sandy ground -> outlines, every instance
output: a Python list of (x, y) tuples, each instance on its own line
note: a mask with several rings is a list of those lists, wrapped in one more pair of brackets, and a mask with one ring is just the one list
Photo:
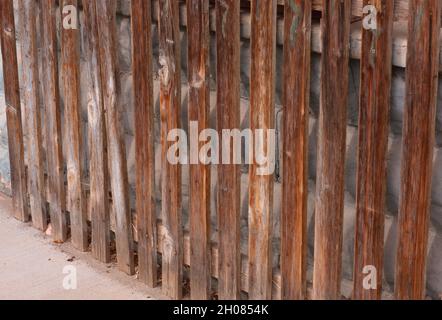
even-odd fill
[[(118, 271), (113, 264), (102, 264), (92, 259), (90, 253), (81, 253), (72, 248), (69, 243), (61, 245), (54, 245), (49, 238), (29, 225), (17, 221), (10, 216), (11, 208), (11, 200), (0, 194), (0, 299), (29, 299), (33, 300), (40, 299), (46, 300), (59, 299), (63, 300), (72, 299), (90, 300), (97, 299), (125, 300), (130, 299), (137, 300), (164, 299), (159, 289), (151, 289), (141, 284), (135, 277), (130, 277)], [(68, 289), (75, 286), (74, 276), (76, 275), (76, 289)]]

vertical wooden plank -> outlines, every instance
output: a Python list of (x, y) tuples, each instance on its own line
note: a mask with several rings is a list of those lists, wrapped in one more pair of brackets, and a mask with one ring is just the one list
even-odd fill
[(308, 132), (309, 110), (310, 84), (311, 38), (311, 22), (312, 0), (286, 0), (284, 11), (284, 69), (283, 74), (284, 82), (283, 145), (283, 165), (281, 235), (281, 294), (283, 300), (303, 300), (306, 296), (306, 278), (307, 258), (306, 254), (307, 242), (307, 207), (308, 185)]
[(49, 212), (51, 220), (52, 232), (52, 237), (55, 242), (64, 242), (67, 238), (67, 230), (65, 206), (65, 201), (64, 170), (62, 148), (60, 108), (60, 96), (59, 92), (57, 38), (56, 19), (56, 5), (55, 0), (41, 0), (42, 24), (43, 56), (43, 77), (45, 112), (45, 125), (48, 142), (47, 140), (48, 184), (48, 192)]
[[(76, 29), (65, 29), (62, 22), (61, 35), (61, 69), (62, 83), (64, 95), (65, 117), (65, 121), (67, 137), (66, 151), (67, 161), (67, 179), (68, 197), (70, 213), (72, 245), (76, 248), (85, 252), (88, 248), (87, 219), (86, 203), (84, 193), (82, 186), (83, 169), (83, 164), (81, 159), (82, 145), (81, 118), (80, 93), (80, 76), (79, 72), (80, 54), (79, 40), (80, 36), (80, 31), (78, 23)], [(62, 19), (66, 17), (63, 14), (63, 8), (70, 8), (67, 6), (72, 6), (78, 8), (78, 0), (63, 0), (61, 8)]]
[(253, 163), (250, 167), (249, 182), (249, 247), (248, 251), (249, 265), (249, 299), (256, 300), (266, 300), (271, 299), (272, 287), (272, 240), (273, 218), (273, 172), (265, 174), (260, 173), (261, 166), (256, 162), (258, 154), (262, 152), (270, 154), (268, 150), (276, 147), (269, 137), (269, 130), (274, 130), (275, 88), (276, 34), (276, 13), (277, 7), (276, 0), (266, 1), (252, 0), (251, 5), (251, 82), (250, 89), (251, 129), (254, 134), (254, 155)]
[(110, 261), (110, 228), (109, 205), (109, 189), (107, 156), (105, 119), (100, 72), (98, 48), (98, 30), (96, 20), (96, 1), (84, 1), (83, 6), (85, 18), (85, 27), (86, 41), (84, 42), (89, 71), (88, 75), (91, 95), (88, 102), (89, 146), (90, 168), (89, 167), (90, 181), (90, 196), (89, 207), (91, 219), (92, 233), (92, 254), (98, 260), (106, 263)]
[(441, 2), (437, 0), (420, 1), (416, 0), (410, 0), (409, 5), (408, 47), (407, 54), (406, 87), (407, 95), (403, 125), (403, 140), (401, 186), (399, 214), (398, 250), (396, 260), (396, 270), (395, 293), (397, 299), (425, 299), (426, 281), (426, 264), (430, 211), (429, 213), (433, 153), (435, 134), (435, 118), (437, 98), (439, 55), (440, 14)]
[(143, 0), (132, 0), (132, 14), (131, 18), (132, 28), (132, 52), (135, 106), (135, 132), (136, 154), (136, 204), (138, 236), (138, 269), (139, 279), (151, 287), (155, 287), (157, 283), (157, 255), (156, 216), (155, 211), (154, 188), (155, 177), (154, 172), (154, 113), (153, 90), (152, 57), (151, 22), (151, 3)]
[[(377, 24), (375, 29), (362, 28), (361, 69), (360, 92), (358, 166), (357, 175), (355, 244), (354, 283), (353, 299), (381, 299), (382, 288), (384, 233), (384, 222), (386, 206), (386, 160), (388, 141), (389, 115), (392, 64), (392, 41), (393, 9), (394, 5), (392, 1), (370, 0), (364, 0), (364, 6), (371, 5), (377, 9)], [(364, 288), (364, 279), (367, 275), (366, 267), (375, 267), (377, 274), (376, 289)]]
[[(210, 165), (191, 163), (190, 168), (190, 255), (191, 266), (190, 271), (191, 298), (195, 300), (206, 300), (210, 298), (211, 281), (210, 266), (210, 183)], [(209, 2), (205, 0), (188, 0), (187, 4), (188, 34), (188, 45), (189, 115), (189, 122), (197, 122), (199, 131), (209, 128), (210, 102), (210, 83), (209, 54), (210, 37), (209, 14)], [(191, 150), (191, 154), (199, 154), (199, 150)], [(201, 147), (204, 143), (200, 143), (197, 147)]]
[(33, 0), (24, 0), (19, 2), (20, 23), (22, 23), (20, 40), (22, 60), (22, 74), (24, 93), (25, 119), (28, 130), (27, 141), (27, 149), (28, 179), (32, 220), (34, 227), (40, 230), (45, 231), (47, 227), (47, 213), (45, 195), (46, 191), (45, 187), (43, 162), (42, 153), (42, 138), (40, 112), (40, 99), (38, 85), (39, 81), (38, 76), (38, 56), (36, 38), (37, 36), (36, 31), (37, 27), (36, 22), (37, 2)]
[(117, 260), (119, 269), (124, 272), (131, 275), (135, 273), (133, 246), (133, 235), (131, 213), (129, 198), (128, 181), (124, 130), (122, 123), (122, 112), (121, 107), (118, 102), (118, 95), (120, 92), (120, 85), (118, 79), (116, 25), (116, 0), (104, 1), (100, 0), (96, 2), (97, 25), (98, 29), (99, 45), (98, 49), (99, 55), (103, 96), (103, 103), (106, 111), (105, 113), (107, 133), (107, 143), (110, 163), (109, 167), (112, 172), (110, 178), (112, 194), (113, 208), (116, 218), (115, 232), (116, 238)]
[(313, 294), (313, 299), (340, 299), (342, 243), (343, 233), (344, 186), (344, 174), (346, 139), (349, 50), (349, 38), (351, 10), (351, 0), (323, 0), (323, 14), (321, 22), (322, 40), (321, 75), (321, 104), (319, 120), (318, 143), (317, 176), (316, 205), (315, 216), (315, 232)]
[[(240, 1), (234, 0), (216, 0), (216, 29), (217, 73), (217, 129), (220, 134), (224, 130), (240, 129)], [(222, 159), (223, 164), (218, 165), (218, 183), (217, 206), (219, 237), (219, 273), (218, 286), (219, 298), (223, 300), (240, 298), (240, 274), (241, 270), (240, 263), (240, 167), (236, 164), (225, 164), (229, 159)], [(233, 143), (229, 154), (233, 155)]]
[(9, 154), (11, 178), (13, 213), (14, 217), (19, 220), (25, 222), (29, 220), (29, 212), (27, 200), (27, 191), (25, 170), (23, 136), (21, 112), (20, 95), (18, 67), (17, 59), (14, 9), (12, 0), (0, 1), (0, 27), (1, 47), (3, 66), (4, 92), (5, 96)]
[(161, 141), (162, 145), (161, 159), (162, 171), (162, 218), (164, 230), (163, 238), (162, 265), (162, 288), (165, 295), (178, 299), (182, 297), (183, 234), (181, 218), (181, 165), (170, 163), (167, 158), (168, 149), (172, 144), (167, 138), (169, 131), (180, 127), (181, 105), (181, 74), (180, 51), (179, 8), (178, 2), (173, 0), (159, 0), (159, 35), (160, 55), (159, 60), (161, 67), (159, 72), (160, 82)]

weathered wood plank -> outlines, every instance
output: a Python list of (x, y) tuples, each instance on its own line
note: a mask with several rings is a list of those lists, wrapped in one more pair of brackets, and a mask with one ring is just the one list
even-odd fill
[[(388, 0), (388, 2), (394, 2), (394, 20), (407, 20), (408, 15), (409, 5), (408, 0)], [(351, 9), (352, 16), (359, 17), (363, 16), (363, 0), (352, 0)], [(322, 4), (322, 0), (312, 0), (313, 10), (318, 11), (323, 11)], [(284, 0), (278, 0), (278, 5), (285, 5)], [(249, 0), (247, 1), (253, 1)]]
[(90, 202), (89, 207), (91, 219), (92, 233), (92, 255), (100, 261), (106, 263), (110, 261), (110, 228), (109, 205), (109, 185), (107, 157), (105, 117), (102, 93), (102, 85), (100, 75), (100, 71), (98, 47), (98, 31), (96, 17), (96, 1), (87, 1), (83, 3), (86, 38), (84, 44), (89, 71), (88, 76), (88, 81), (91, 88), (88, 104), (89, 146), (89, 150), (90, 166), (89, 170), (90, 178)]
[[(236, 0), (216, 0), (216, 27), (218, 31), (216, 35), (217, 65), (217, 131), (238, 129), (240, 125), (240, 3)], [(240, 173), (240, 168), (238, 164), (226, 164), (227, 160), (233, 163), (231, 159), (222, 159), (223, 164), (218, 166), (218, 182), (217, 209), (219, 236), (219, 268), (218, 291), (220, 300), (235, 299), (240, 299)], [(230, 156), (234, 155), (233, 143), (230, 143)], [(227, 144), (228, 140), (222, 143)]]
[(282, 299), (295, 300), (302, 300), (306, 298), (307, 238), (307, 210), (308, 182), (308, 124), (309, 116), (311, 41), (311, 0), (305, 1), (286, 1), (284, 31), (285, 36), (284, 43), (284, 82), (283, 145), (282, 213), (281, 220), (281, 291)]
[(344, 173), (346, 138), (347, 105), (349, 56), (349, 38), (351, 13), (350, 8), (351, 0), (323, 0), (323, 16), (321, 22), (323, 53), (321, 59), (321, 105), (319, 119), (318, 142), (317, 178), (315, 217), (315, 242), (313, 286), (313, 299), (340, 299), (342, 243), (343, 233)]
[(56, 17), (56, 5), (55, 0), (40, 0), (42, 18), (41, 16), (42, 28), (43, 53), (42, 57), (43, 65), (42, 69), (43, 75), (44, 100), (45, 106), (45, 126), (47, 138), (46, 148), (47, 156), (48, 193), (49, 211), (51, 222), (53, 240), (56, 242), (63, 242), (67, 240), (66, 205), (66, 201), (64, 180), (64, 169), (62, 149), (60, 106), (59, 79), (58, 78), (58, 63)]
[[(407, 46), (405, 25), (404, 20), (400, 22), (395, 24), (393, 34), (393, 55), (392, 62), (394, 66), (401, 67), (406, 67), (406, 56)], [(350, 36), (351, 41), (350, 54), (351, 59), (360, 59), (361, 47), (361, 34), (360, 25), (361, 21), (352, 23)], [(318, 53), (322, 53), (320, 24), (316, 20), (312, 20), (312, 35), (311, 46), (312, 52)], [(251, 18), (250, 13), (245, 10), (242, 10), (240, 19), (241, 19), (240, 31), (241, 35), (241, 39), (250, 39), (251, 30), (250, 25)], [(284, 25), (283, 17), (278, 17), (277, 26), (277, 44), (282, 46), (284, 37), (283, 33)], [(216, 32), (215, 9), (211, 7), (210, 14), (210, 28), (212, 32)], [(186, 15), (185, 4), (180, 5), (181, 26), (186, 27), (187, 23)], [(440, 63), (439, 72), (442, 72), (442, 63)], [(440, 55), (442, 61), (442, 52)], [(397, 7), (395, 4), (395, 11)], [(156, 22), (155, 17), (154, 18), (154, 22)], [(406, 19), (407, 15), (404, 16)]]
[(398, 237), (398, 248), (396, 262), (396, 270), (395, 293), (397, 299), (425, 299), (426, 281), (426, 264), (428, 241), (428, 235), (430, 212), (429, 212), (434, 141), (435, 137), (435, 119), (437, 98), (438, 80), (440, 17), (441, 2), (437, 0), (420, 1), (416, 0), (410, 0), (406, 81), (407, 95), (403, 125), (403, 140), (401, 182), (401, 189), (399, 206)]
[[(212, 242), (211, 249), (211, 273), (213, 278), (219, 278), (219, 251), (217, 243)], [(247, 292), (249, 286), (248, 265), (247, 256), (243, 255), (241, 257), (241, 289), (243, 292)], [(281, 294), (281, 274), (279, 269), (273, 269), (272, 293), (272, 298), (276, 300), (281, 299), (280, 292)], [(190, 255), (190, 245), (189, 232), (184, 232), (184, 266), (191, 266)], [(350, 293), (353, 285), (352, 281), (342, 278), (342, 284), (343, 292)], [(159, 220), (157, 226), (159, 238), (158, 248), (160, 253), (162, 246), (161, 241), (163, 229), (161, 222)], [(310, 300), (312, 296), (312, 286), (308, 284), (307, 289), (306, 299)], [(389, 299), (389, 300), (393, 298), (391, 294), (384, 291), (385, 298)]]
[(160, 80), (161, 141), (162, 147), (161, 156), (162, 174), (161, 178), (162, 194), (162, 219), (165, 230), (163, 242), (162, 267), (162, 289), (164, 294), (178, 300), (182, 296), (182, 276), (183, 252), (181, 198), (181, 165), (169, 162), (167, 155), (172, 142), (168, 140), (168, 135), (171, 130), (180, 128), (181, 108), (181, 74), (180, 51), (179, 8), (177, 0), (159, 0), (159, 33), (160, 55), (159, 60), (161, 67), (159, 72)]
[(136, 201), (138, 244), (138, 268), (139, 280), (154, 288), (157, 284), (156, 217), (155, 210), (154, 187), (155, 178), (154, 171), (155, 158), (154, 151), (154, 113), (153, 90), (152, 61), (151, 18), (151, 4), (143, 0), (132, 0), (132, 14), (131, 18), (132, 28), (132, 46), (133, 74), (135, 105), (135, 132), (136, 154)]
[(19, 78), (18, 69), (15, 35), (15, 23), (13, 1), (11, 0), (0, 1), (0, 27), (1, 47), (3, 66), (3, 72), (8, 138), (8, 144), (10, 165), (12, 194), (13, 214), (16, 219), (25, 222), (29, 221), (30, 215), (28, 206), (24, 154), (24, 147), (20, 98)]
[[(374, 5), (378, 11), (376, 29), (362, 29), (361, 69), (359, 119), (359, 135), (358, 158), (356, 202), (355, 252), (353, 297), (358, 300), (365, 299), (381, 299), (382, 291), (384, 232), (384, 222), (386, 206), (386, 160), (388, 141), (390, 97), (392, 64), (391, 65), (392, 52), (393, 3), (389, 1), (373, 0), (365, 0), (363, 5)], [(364, 288), (364, 279), (373, 270), (366, 267), (375, 267), (376, 279), (372, 288)]]
[(267, 1), (253, 0), (251, 4), (251, 26), (252, 30), (251, 39), (251, 72), (250, 95), (251, 130), (254, 134), (254, 154), (249, 176), (249, 246), (248, 250), (249, 264), (249, 299), (256, 300), (266, 300), (271, 299), (272, 289), (272, 240), (273, 218), (273, 185), (274, 179), (273, 172), (261, 172), (264, 168), (258, 163), (258, 159), (270, 154), (269, 149), (275, 149), (274, 141), (270, 139), (270, 130), (274, 130), (275, 90), (276, 40), (276, 17), (277, 5), (275, 0)]
[[(409, 9), (409, 0), (388, 0), (388, 2), (394, 2), (394, 20), (407, 20)], [(363, 16), (363, 0), (352, 0), (351, 9), (352, 16), (359, 17)], [(322, 6), (321, 0), (313, 0), (313, 10), (323, 11)]]
[(47, 227), (47, 212), (45, 196), (45, 187), (44, 172), (42, 152), (42, 137), (40, 112), (40, 104), (38, 67), (37, 36), (37, 25), (36, 21), (37, 5), (36, 1), (32, 0), (19, 1), (19, 10), (21, 26), (21, 36), (22, 74), (24, 92), (25, 122), (28, 130), (27, 135), (27, 148), (26, 152), (28, 168), (28, 189), (30, 197), (31, 212), (33, 225), (40, 230), (45, 231)]
[[(190, 172), (190, 229), (191, 263), (190, 276), (191, 298), (195, 300), (206, 300), (210, 298), (211, 283), (210, 264), (210, 181), (210, 165), (200, 164), (199, 159), (191, 159)], [(198, 125), (198, 134), (209, 127), (210, 103), (210, 79), (209, 58), (210, 52), (209, 3), (205, 0), (188, 0), (187, 5), (187, 13), (190, 23), (188, 27), (188, 48), (189, 114), (190, 127), (192, 131), (192, 121)], [(200, 143), (191, 146), (190, 157), (198, 157), (200, 148), (205, 143)]]
[[(79, 72), (80, 54), (80, 30), (77, 22), (77, 29), (65, 29), (62, 23), (61, 34), (61, 71), (64, 99), (65, 113), (66, 117), (65, 121), (67, 137), (66, 151), (67, 163), (67, 178), (68, 198), (70, 214), (72, 245), (76, 248), (83, 251), (88, 250), (87, 217), (87, 213), (85, 196), (81, 181), (83, 176), (83, 165), (81, 157), (83, 150), (82, 142), (80, 96), (80, 76)], [(70, 6), (78, 8), (78, 0), (63, 0), (61, 8), (62, 18), (67, 18), (63, 13), (63, 8)]]
[(116, 0), (102, 1), (100, 0), (96, 2), (96, 9), (99, 44), (98, 50), (101, 75), (103, 98), (103, 103), (106, 111), (105, 113), (107, 133), (107, 144), (109, 155), (109, 167), (111, 171), (110, 178), (111, 185), (113, 206), (116, 219), (116, 228), (115, 232), (116, 238), (117, 260), (118, 266), (121, 271), (131, 275), (135, 273), (133, 245), (133, 236), (131, 210), (129, 201), (128, 178), (124, 131), (122, 123), (122, 111), (118, 101), (118, 95), (120, 92), (120, 84), (117, 77), (118, 71), (116, 28)]

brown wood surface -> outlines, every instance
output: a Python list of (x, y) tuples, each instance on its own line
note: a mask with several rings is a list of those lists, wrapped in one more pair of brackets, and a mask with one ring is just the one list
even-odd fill
[(32, 220), (34, 227), (43, 231), (47, 229), (48, 216), (45, 197), (45, 184), (42, 148), (41, 114), (40, 103), (38, 65), (37, 30), (37, 2), (33, 0), (24, 0), (19, 2), (19, 9), (21, 28), (21, 58), (22, 64), (23, 98), (25, 120), (25, 124), (27, 128), (26, 145), (26, 152), (28, 171), (28, 189), (30, 201)]
[[(61, 32), (61, 73), (64, 98), (65, 118), (66, 132), (67, 136), (65, 141), (69, 142), (65, 145), (66, 150), (67, 164), (67, 179), (68, 207), (70, 211), (71, 236), (73, 246), (82, 251), (86, 251), (89, 245), (88, 241), (87, 214), (85, 195), (82, 185), (82, 179), (84, 172), (82, 157), (83, 147), (82, 143), (83, 139), (82, 125), (81, 121), (80, 90), (80, 76), (79, 72), (80, 56), (80, 27), (77, 29), (64, 29), (62, 23)], [(78, 0), (62, 0), (62, 6), (60, 9), (63, 22), (63, 7), (70, 5), (78, 8)]]
[(430, 211), (431, 182), (435, 133), (435, 120), (437, 99), (438, 79), (440, 20), (440, 11), (442, 3), (438, 0), (430, 0), (426, 1), (410, 0), (406, 81), (406, 88), (407, 92), (403, 125), (403, 144), (402, 157), (401, 188), (399, 204), (398, 239), (398, 248), (396, 260), (396, 270), (395, 293), (397, 299), (425, 299), (426, 281), (426, 265)]
[(62, 148), (61, 125), (60, 104), (57, 39), (56, 16), (56, 5), (55, 0), (40, 0), (41, 12), (43, 51), (42, 57), (43, 63), (42, 67), (43, 79), (43, 99), (45, 107), (45, 114), (46, 144), (47, 174), (49, 211), (51, 222), (53, 240), (56, 242), (63, 242), (67, 240), (66, 201), (64, 180), (64, 168)]
[(11, 0), (0, 1), (0, 34), (3, 69), (4, 88), (8, 137), (8, 144), (10, 165), (13, 213), (14, 217), (23, 222), (29, 221), (30, 215), (28, 206), (26, 178), (24, 156), (24, 147), (19, 81), (16, 44), (15, 38), (16, 34), (13, 1)]
[[(362, 5), (373, 4), (378, 7), (377, 30), (362, 30), (358, 165), (357, 178), (354, 283), (353, 298), (358, 299), (381, 299), (382, 283), (386, 170), (392, 53), (392, 22), (408, 12), (407, 92), (403, 130), (403, 145), (395, 290), (397, 299), (421, 299), (425, 297), (430, 198), (439, 66), (440, 1), (398, 0), (394, 3), (377, 0), (293, 0), (251, 1), (250, 28), (240, 29), (240, 1), (216, 0), (217, 106), (217, 130), (238, 129), (240, 124), (240, 34), (246, 29), (251, 39), (251, 129), (272, 129), (274, 125), (274, 99), (276, 24), (276, 5), (285, 3), (284, 44), (283, 183), (281, 227), (281, 273), (272, 271), (272, 220), (273, 176), (258, 176), (255, 162), (250, 169), (248, 258), (240, 254), (240, 165), (228, 164), (218, 166), (217, 210), (219, 237), (217, 246), (210, 243), (210, 166), (200, 164), (190, 165), (190, 231), (184, 235), (181, 219), (181, 166), (168, 163), (167, 154), (172, 143), (166, 140), (170, 130), (181, 127), (181, 81), (179, 1), (159, 0), (160, 82), (162, 217), (158, 234), (154, 203), (154, 115), (152, 65), (151, 2), (132, 0), (132, 39), (135, 110), (137, 230), (140, 279), (151, 287), (157, 284), (157, 243), (162, 257), (162, 284), (164, 293), (173, 298), (182, 298), (183, 264), (190, 266), (191, 298), (210, 299), (211, 275), (218, 278), (219, 299), (240, 299), (240, 289), (248, 290), (250, 299), (270, 299), (280, 284), (282, 299), (306, 299), (307, 146), (310, 69), (311, 9), (322, 10), (321, 106), (319, 119), (313, 299), (340, 299), (342, 237), (350, 27), (351, 14), (359, 16)], [(56, 17), (57, 0), (21, 0), (18, 5), (22, 25), (21, 42), (28, 184), (33, 224), (45, 231), (49, 212), (54, 240), (59, 243), (67, 239), (66, 204), (70, 208), (73, 244), (82, 251), (88, 248), (86, 200), (81, 181), (83, 176), (79, 73), (79, 30), (61, 30), (61, 72), (66, 114), (68, 194), (66, 198), (62, 150)], [(110, 209), (115, 211), (115, 233), (119, 268), (129, 274), (135, 273), (132, 222), (122, 112), (118, 99), (120, 88), (118, 72), (116, 18), (117, 0), (91, 0), (83, 3), (85, 15), (85, 49), (92, 92), (88, 102), (92, 235), (92, 250), (95, 257), (105, 262), (110, 262)], [(24, 221), (28, 218), (26, 178), (12, 0), (0, 2), (0, 30), (4, 70), (12, 181), (15, 217)], [(198, 121), (200, 131), (209, 127), (209, 57), (210, 25), (208, 0), (187, 0), (189, 101), (189, 121)], [(364, 267), (369, 265), (377, 268), (377, 289), (363, 289)], [(42, 74), (43, 96), (39, 97), (38, 38), (42, 41)], [(44, 118), (47, 146), (43, 147), (40, 116)], [(61, 4), (77, 4), (77, 0), (62, 0)], [(265, 148), (273, 148), (269, 141), (264, 141)], [(44, 167), (48, 175), (45, 183)]]
[[(393, 2), (389, 1), (375, 0), (365, 0), (363, 5), (374, 5), (378, 11), (377, 18), (377, 27), (373, 30), (362, 28), (361, 72), (360, 89), (359, 124), (359, 136), (356, 205), (355, 253), (353, 298), (358, 300), (363, 299), (381, 299), (382, 289), (384, 234), (384, 223), (386, 207), (386, 171), (388, 138), (392, 59)], [(368, 265), (376, 268), (376, 289), (364, 288), (364, 279), (369, 275), (365, 269)]]
[(109, 155), (109, 166), (113, 208), (115, 215), (116, 231), (115, 229), (118, 268), (122, 271), (130, 275), (135, 274), (133, 245), (134, 247), (133, 236), (131, 210), (130, 206), (125, 141), (125, 134), (122, 122), (122, 111), (118, 100), (118, 96), (120, 92), (120, 85), (118, 77), (118, 69), (116, 29), (116, 0), (105, 1), (99, 0), (96, 3), (96, 9), (99, 43), (98, 42), (99, 61), (101, 73), (102, 89), (107, 131), (107, 144)]
[[(394, 66), (404, 68), (406, 65), (406, 53), (407, 49), (406, 34), (406, 25), (405, 21), (398, 21), (394, 28), (393, 39), (393, 53), (392, 62)], [(351, 42), (350, 55), (351, 59), (360, 59), (361, 50), (361, 34), (359, 26), (361, 20), (361, 6), (357, 17), (354, 12), (352, 14)], [(313, 53), (322, 53), (320, 25), (318, 19), (320, 16), (320, 12), (313, 12), (311, 48)], [(250, 25), (251, 17), (247, 6), (242, 5), (241, 15), (240, 19), (241, 23), (240, 31), (241, 39), (245, 40), (250, 39), (251, 30)], [(277, 44), (282, 46), (284, 37), (283, 32), (284, 26), (283, 19), (283, 15), (279, 13), (277, 27)], [(180, 8), (180, 15), (181, 17), (180, 24), (183, 28), (187, 26), (186, 11), (186, 7), (185, 3), (181, 3)], [(210, 28), (212, 32), (216, 32), (215, 6), (211, 6), (210, 13)], [(400, 6), (408, 4), (407, 0), (399, 0), (395, 6), (395, 17), (397, 10), (402, 10)], [(154, 6), (154, 14), (153, 21), (156, 22), (156, 17), (158, 13), (157, 5), (154, 4), (159, 0), (153, 0)], [(408, 9), (406, 9), (404, 17), (406, 20)], [(442, 63), (440, 63), (439, 73), (442, 71)], [(282, 6), (277, 9), (280, 13), (283, 9)], [(354, 9), (354, 5), (352, 5), (352, 12)], [(322, 0), (313, 0), (316, 2)], [(361, 0), (353, 0), (356, 1), (363, 1)]]
[[(219, 133), (224, 129), (230, 130), (239, 129), (240, 125), (240, 5), (238, 0), (216, 0), (216, 41), (217, 63), (217, 129)], [(240, 176), (240, 166), (236, 164), (222, 164), (217, 166), (218, 176), (217, 211), (219, 235), (219, 268), (218, 291), (220, 300), (233, 299), (238, 299), (240, 295)], [(231, 147), (231, 156), (234, 149)], [(222, 159), (224, 163), (227, 159)]]
[(343, 231), (344, 185), (344, 172), (346, 143), (349, 55), (350, 8), (351, 0), (323, 0), (323, 16), (321, 21), (323, 53), (321, 59), (321, 105), (319, 119), (317, 161), (317, 182), (315, 216), (315, 242), (313, 286), (313, 299), (340, 299), (342, 245)]
[(170, 130), (177, 129), (181, 126), (181, 72), (180, 49), (179, 10), (178, 2), (173, 0), (159, 0), (159, 40), (160, 54), (159, 61), (161, 68), (159, 72), (160, 80), (160, 106), (161, 128), (161, 142), (162, 146), (161, 159), (162, 212), (162, 219), (165, 230), (163, 235), (162, 270), (162, 288), (164, 294), (175, 299), (182, 298), (183, 238), (181, 192), (181, 166), (170, 163), (167, 158), (168, 149), (173, 143), (166, 140)]
[(92, 233), (92, 255), (100, 261), (106, 263), (110, 261), (110, 228), (109, 205), (109, 183), (107, 157), (106, 132), (105, 119), (100, 72), (98, 45), (98, 31), (96, 17), (96, 1), (87, 1), (83, 3), (85, 30), (86, 37), (84, 43), (85, 50), (88, 66), (88, 83), (91, 88), (91, 95), (88, 100), (88, 109), (89, 151), (90, 165), (89, 169), (90, 179), (90, 200), (89, 207), (91, 219)]
[[(393, 3), (394, 1), (394, 17), (395, 21), (400, 20), (407, 20), (409, 8), (409, 0), (384, 0)], [(360, 17), (364, 15), (362, 10), (363, 8), (363, 0), (352, 0), (351, 11), (352, 15), (356, 17)], [(322, 11), (323, 9), (322, 4), (322, 0), (312, 0), (313, 10), (318, 11)], [(285, 4), (284, 0), (277, 0), (279, 5), (283, 5)], [(252, 0), (247, 0), (250, 1)]]
[[(201, 164), (198, 160), (198, 164), (190, 163), (190, 231), (191, 261), (190, 276), (191, 298), (195, 300), (206, 300), (210, 298), (211, 283), (210, 264), (210, 177), (210, 165)], [(210, 84), (209, 53), (210, 43), (209, 10), (209, 3), (205, 0), (188, 0), (187, 5), (187, 14), (188, 20), (193, 22), (188, 25), (188, 46), (189, 112), (189, 121), (193, 121), (198, 123), (199, 134), (202, 130), (209, 128), (210, 100)], [(191, 150), (190, 154), (198, 155), (203, 143), (196, 144), (197, 150)]]
[[(250, 167), (249, 182), (249, 245), (248, 249), (249, 267), (249, 299), (256, 300), (265, 300), (271, 299), (272, 290), (272, 246), (273, 212), (273, 190), (274, 174), (260, 175), (259, 170), (261, 166), (257, 162), (258, 153), (270, 154), (269, 149), (277, 150), (275, 143), (269, 139), (268, 131), (275, 129), (274, 119), (275, 101), (275, 86), (276, 46), (276, 15), (277, 5), (275, 0), (266, 1), (252, 0), (251, 5), (251, 26), (252, 30), (251, 39), (251, 70), (250, 99), (251, 129), (254, 134), (254, 149), (253, 162)], [(263, 134), (255, 134), (263, 129)]]
[[(394, 2), (394, 21), (406, 21), (408, 17), (409, 9), (409, 0), (385, 0), (385, 2)], [(364, 15), (363, 12), (363, 0), (352, 0), (351, 11), (352, 15), (356, 17), (360, 17)], [(313, 9), (315, 10), (322, 11), (321, 4), (321, 0), (313, 0)]]
[(285, 36), (284, 43), (284, 69), (283, 74), (284, 82), (283, 145), (282, 211), (281, 222), (281, 291), (282, 299), (293, 300), (301, 300), (306, 298), (306, 278), (307, 258), (306, 254), (307, 242), (307, 207), (308, 185), (308, 124), (309, 118), (311, 35), (311, 1), (296, 0), (298, 1), (286, 1), (285, 10), (284, 32)]
[(151, 4), (143, 0), (132, 0), (132, 14), (131, 18), (132, 30), (132, 46), (133, 74), (135, 105), (135, 133), (136, 155), (136, 201), (138, 248), (138, 274), (141, 281), (154, 288), (157, 284), (157, 250), (156, 221), (154, 191), (154, 184), (155, 180), (154, 169), (155, 160), (154, 147), (154, 113), (153, 90), (151, 20)]

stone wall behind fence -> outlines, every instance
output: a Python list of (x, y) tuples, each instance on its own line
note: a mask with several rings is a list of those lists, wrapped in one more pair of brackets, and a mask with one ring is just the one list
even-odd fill
[[(403, 68), (394, 67), (393, 72), (391, 104), (391, 125), (388, 154), (387, 195), (387, 209), (385, 233), (385, 265), (384, 269), (385, 287), (387, 291), (393, 291), (398, 202), (400, 186), (401, 131), (405, 97), (405, 72)], [(349, 281), (352, 279), (353, 247), (355, 216), (356, 161), (359, 76), (359, 60), (350, 60), (350, 73), (347, 140), (347, 151), (345, 171), (345, 184), (346, 188), (345, 201), (343, 259), (343, 278)], [(131, 53), (130, 0), (119, 0), (118, 16), (119, 76), (121, 84), (120, 104), (123, 111), (132, 205), (134, 209), (135, 163), (133, 92), (132, 94)], [(429, 295), (435, 298), (442, 296), (442, 79), (439, 83), (436, 138), (431, 209), (431, 222), (427, 274)], [(319, 98), (320, 55), (312, 53), (311, 74), (311, 110), (309, 156), (309, 202), (308, 207), (309, 225), (308, 230), (309, 278), (311, 281), (311, 268), (313, 260), (314, 200), (316, 169), (316, 135), (318, 126)], [(156, 174), (156, 185), (157, 213), (162, 205), (159, 184), (160, 136), (159, 129), (158, 35), (155, 24), (153, 30), (155, 118)], [(0, 81), (0, 188), (8, 193), (10, 186), (10, 178), (4, 101), (3, 96), (3, 81)], [(249, 90), (250, 44), (248, 40), (243, 39), (241, 43), (241, 106), (242, 128), (248, 127), (249, 119)], [(187, 59), (186, 55), (187, 39), (184, 28), (181, 33), (182, 63), (182, 118), (185, 130), (187, 128)], [(248, 183), (247, 168), (244, 168), (241, 181), (242, 203), (242, 251), (247, 253), (247, 215)], [(82, 50), (81, 71), (81, 97), (83, 128), (87, 133), (87, 105), (89, 94), (89, 87), (87, 77), (88, 69)], [(274, 264), (278, 264), (279, 232), (279, 217), (281, 206), (281, 184), (275, 175), (274, 223), (275, 247)], [(215, 39), (213, 33), (211, 43), (211, 109), (211, 126), (215, 127), (216, 104)], [(282, 47), (277, 47), (276, 121), (276, 128), (281, 132), (281, 93)], [(187, 226), (188, 206), (188, 167), (183, 168), (183, 221)], [(214, 230), (213, 239), (216, 240), (216, 197), (212, 196), (212, 222)], [(344, 286), (344, 295), (349, 296), (351, 292), (349, 286)], [(216, 192), (216, 181), (212, 181), (212, 192)], [(212, 177), (216, 178), (216, 168), (212, 167)], [(87, 146), (87, 134), (84, 134), (84, 145)], [(51, 142), (43, 132), (46, 144)], [(84, 17), (80, 11), (80, 22)], [(84, 158), (86, 166), (89, 159)], [(280, 138), (278, 146), (281, 151)]]

